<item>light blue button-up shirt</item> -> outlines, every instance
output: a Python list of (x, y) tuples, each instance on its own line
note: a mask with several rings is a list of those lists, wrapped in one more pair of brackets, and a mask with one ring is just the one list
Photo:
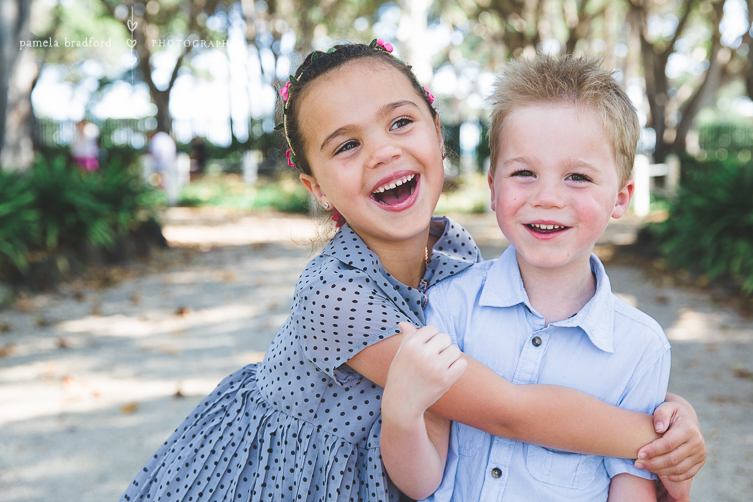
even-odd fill
[[(651, 414), (665, 398), (670, 370), (670, 346), (658, 322), (614, 296), (602, 263), (595, 255), (591, 255), (591, 267), (597, 282), (597, 292), (578, 313), (568, 319), (545, 325), (543, 317), (531, 306), (521, 278), (515, 250), (511, 245), (498, 259), (475, 265), (457, 277), (435, 287), (430, 294), (426, 312), (427, 322), (448, 333), (463, 352), (490, 367), (507, 380), (517, 384), (550, 384), (570, 387), (622, 408)], [(445, 473), (440, 487), (428, 500), (433, 502), (456, 501), (607, 501), (610, 478), (622, 472), (649, 479), (655, 478), (650, 472), (634, 468), (631, 460), (563, 452), (491, 435), (463, 424), (453, 423)]]

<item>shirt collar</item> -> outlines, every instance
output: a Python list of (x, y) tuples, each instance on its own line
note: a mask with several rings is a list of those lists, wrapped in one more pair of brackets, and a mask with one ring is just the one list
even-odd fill
[[(480, 252), (470, 235), (463, 227), (446, 217), (440, 217), (434, 216), (431, 221), (430, 233), (435, 236), (440, 235), (439, 239), (432, 250), (432, 256), (423, 279), (431, 286), (443, 279), (453, 276), (468, 268), (482, 259)], [(323, 249), (322, 254), (332, 256), (347, 265), (365, 272), (370, 275), (386, 275), (397, 285), (401, 285), (383, 268), (378, 256), (372, 252), (353, 229), (346, 223)]]
[[(552, 326), (565, 327), (578, 327), (582, 329), (594, 345), (602, 351), (610, 353), (614, 352), (613, 336), (614, 332), (614, 299), (611, 289), (611, 285), (602, 263), (595, 255), (591, 254), (590, 261), (591, 269), (595, 276), (597, 285), (595, 294), (579, 312), (567, 319), (552, 323)], [(514, 246), (509, 246), (492, 266), (485, 282), (479, 300), (480, 306), (509, 307), (522, 304), (536, 315), (538, 315), (530, 304), (522, 279)]]

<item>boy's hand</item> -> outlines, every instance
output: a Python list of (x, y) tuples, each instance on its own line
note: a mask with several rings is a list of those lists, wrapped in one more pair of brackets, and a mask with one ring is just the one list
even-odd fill
[(383, 398), (383, 406), (389, 406), (391, 412), (407, 417), (419, 417), (446, 392), (463, 375), (468, 363), (461, 357), (461, 353), (457, 346), (452, 345), (449, 334), (439, 333), (433, 325), (418, 329), (408, 323), (398, 323), (403, 333), (403, 339), (390, 367)]
[(667, 401), (658, 407), (654, 414), (654, 423), (656, 431), (660, 434), (666, 430), (662, 438), (656, 440), (640, 449), (636, 467), (646, 469), (660, 476), (662, 480), (667, 479), (674, 482), (689, 480), (698, 472), (705, 462), (706, 458), (706, 447), (695, 412), (690, 404), (679, 396), (668, 394)]

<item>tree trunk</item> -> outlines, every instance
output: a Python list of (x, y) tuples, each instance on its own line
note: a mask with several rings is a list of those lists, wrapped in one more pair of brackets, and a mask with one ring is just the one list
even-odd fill
[(34, 60), (34, 52), (30, 49), (21, 51), (19, 42), (30, 38), (28, 27), (31, 1), (27, 0), (1, 0), (0, 5), (0, 168), (27, 168), (33, 160), (33, 149), (31, 125), (28, 119), (31, 112), (30, 93), (33, 82), (37, 75), (37, 70)]

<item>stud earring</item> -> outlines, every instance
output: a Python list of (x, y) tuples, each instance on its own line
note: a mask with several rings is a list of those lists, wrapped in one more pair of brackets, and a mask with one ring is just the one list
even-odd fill
[(447, 157), (447, 155), (446, 151), (443, 151), (442, 154), (442, 158), (444, 161)]
[(329, 209), (330, 205), (328, 201), (327, 203), (326, 200), (322, 205), (324, 209)]

